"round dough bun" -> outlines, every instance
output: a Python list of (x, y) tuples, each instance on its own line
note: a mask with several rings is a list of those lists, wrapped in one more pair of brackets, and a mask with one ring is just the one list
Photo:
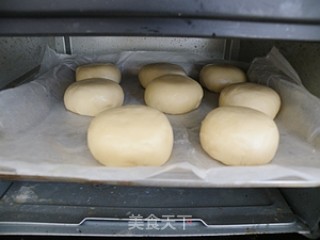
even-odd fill
[(225, 65), (209, 64), (202, 68), (200, 72), (200, 81), (204, 87), (205, 87), (209, 90), (217, 93), (221, 92), (222, 89), (232, 84), (247, 81), (246, 75), (242, 70), (237, 67), (230, 65)]
[(280, 109), (281, 101), (280, 97), (277, 92), (270, 88), (259, 84), (251, 83), (241, 83), (237, 84), (234, 84), (230, 86), (223, 89), (220, 95), (219, 100), (219, 106), (238, 106), (251, 108), (262, 112), (266, 114), (272, 118), (275, 118)]
[(94, 116), (103, 111), (107, 109), (117, 107), (122, 105), (124, 101), (124, 93), (120, 85), (111, 80), (103, 79), (98, 79), (94, 78), (77, 82), (75, 82), (69, 86), (65, 92), (64, 99), (64, 103), (66, 108), (70, 111), (81, 115)]
[(205, 118), (202, 123), (200, 131), (200, 142), (204, 150), (213, 158), (227, 165), (260, 165), (269, 163), (274, 157), (278, 147), (279, 141), (279, 134), (278, 129), (274, 121), (266, 115), (258, 111), (249, 108), (239, 107), (219, 107), (210, 112)]
[(109, 63), (105, 64), (92, 64), (84, 65), (77, 67), (76, 72), (76, 81), (79, 81), (94, 78), (101, 78), (111, 80), (117, 83), (120, 83), (121, 79), (121, 73), (119, 69), (118, 69), (116, 65)]
[(168, 114), (181, 114), (189, 112), (197, 108), (200, 104), (203, 97), (203, 90), (200, 84), (194, 80), (186, 76), (174, 75), (166, 75), (155, 79), (150, 83), (148, 85), (145, 91), (144, 98), (147, 105)]
[(128, 105), (122, 107), (111, 109), (103, 112), (95, 117), (89, 126), (87, 138), (88, 142), (88, 146), (94, 158), (104, 165), (116, 167), (145, 166), (159, 166), (165, 163), (170, 157), (173, 147), (173, 131), (170, 123), (165, 115), (159, 111), (142, 105)]
[(152, 63), (154, 64), (149, 64), (142, 67), (139, 72), (138, 77), (141, 85), (145, 88), (146, 88), (149, 83), (156, 78), (166, 75), (179, 75), (186, 76), (186, 73), (183, 68), (178, 65), (169, 63)]

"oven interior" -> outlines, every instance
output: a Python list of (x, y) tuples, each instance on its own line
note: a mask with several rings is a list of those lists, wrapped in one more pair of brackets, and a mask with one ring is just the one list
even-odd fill
[[(124, 51), (136, 52), (140, 51), (179, 52), (198, 54), (217, 60), (242, 62), (250, 64), (254, 58), (266, 56), (275, 46), (294, 68), (302, 80), (303, 86), (315, 97), (320, 97), (320, 26), (320, 19), (316, 10), (320, 3), (300, 1), (281, 1), (276, 5), (262, 1), (258, 4), (253, 1), (226, 2), (190, 1), (164, 1), (161, 5), (152, 1), (133, 1), (135, 4), (123, 0), (116, 4), (111, 1), (73, 1), (52, 5), (50, 1), (23, 3), (16, 1), (5, 1), (0, 8), (0, 92), (16, 88), (33, 80), (38, 73), (44, 56), (49, 47), (57, 53), (82, 56), (105, 54)], [(132, 183), (84, 182), (67, 179), (53, 180), (19, 176), (2, 176), (0, 182), (0, 235), (54, 235), (77, 236), (209, 236), (286, 233), (298, 233), (314, 239), (319, 236), (320, 213), (320, 186), (308, 187), (287, 187), (281, 183), (273, 187), (246, 187), (245, 185), (225, 187), (190, 187), (180, 186), (166, 187), (158, 184), (147, 186)], [(140, 228), (132, 225), (140, 220)], [(152, 218), (166, 219), (160, 221)], [(151, 226), (149, 220), (156, 225)]]

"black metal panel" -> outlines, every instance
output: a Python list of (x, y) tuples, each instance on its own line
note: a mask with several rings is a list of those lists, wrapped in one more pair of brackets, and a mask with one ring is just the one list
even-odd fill
[(278, 24), (264, 22), (248, 22), (244, 21), (238, 22), (223, 20), (182, 19), (172, 19), (152, 18), (147, 20), (140, 18), (73, 18), (58, 18), (60, 19), (48, 18), (41, 19), (35, 18), (0, 18), (0, 35), (4, 36), (47, 35), (63, 35), (84, 36), (93, 35), (116, 36), (154, 36), (199, 37), (224, 37), (231, 38), (235, 37), (240, 38), (271, 39), (289, 40), (293, 39), (298, 40), (320, 41), (320, 25), (310, 24), (276, 23)]
[(269, 39), (284, 39), (316, 41), (320, 40), (320, 2), (313, 0), (306, 1), (302, 0), (288, 0), (274, 1), (264, 0), (260, 1), (250, 0), (164, 0), (160, 1), (152, 0), (89, 0), (31, 0), (27, 1), (11, 0), (2, 0), (0, 4), (0, 36), (21, 35), (99, 35), (166, 36), (248, 38)]
[(159, 16), (168, 17), (188, 17), (217, 18), (248, 19), (255, 20), (259, 19), (270, 20), (298, 21), (319, 22), (320, 18), (319, 12), (320, 6), (320, 2), (316, 0), (283, 0), (279, 1), (261, 0), (257, 1), (253, 0), (165, 0), (158, 1), (154, 0), (67, 0), (2, 0), (0, 4), (0, 12), (1, 16), (33, 16), (31, 17), (40, 16), (59, 16), (71, 17), (84, 16), (113, 16), (126, 17), (139, 16), (143, 17), (150, 16), (155, 17)]

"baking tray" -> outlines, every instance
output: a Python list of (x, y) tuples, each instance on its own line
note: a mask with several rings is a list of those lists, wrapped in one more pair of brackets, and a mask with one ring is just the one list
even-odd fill
[[(169, 161), (161, 167), (146, 167), (114, 168), (102, 166), (91, 156), (86, 143), (86, 132), (92, 118), (78, 115), (65, 110), (63, 102), (63, 94), (68, 85), (74, 81), (74, 69), (79, 65), (94, 62), (113, 62), (121, 68), (123, 75), (121, 85), (125, 92), (125, 104), (143, 104), (143, 89), (139, 84), (137, 77), (138, 69), (146, 63), (164, 61), (180, 64), (194, 79), (203, 65), (217, 60), (185, 52), (128, 52), (112, 53), (101, 56), (74, 56), (60, 55), (48, 49), (41, 66), (40, 74), (32, 81), (18, 87), (0, 92), (0, 172), (3, 179), (36, 179), (109, 183), (137, 185), (201, 187), (301, 187), (320, 186), (320, 159), (319, 148), (320, 106), (319, 99), (313, 96), (304, 89), (298, 76), (281, 54), (274, 48), (266, 58), (257, 59), (249, 66), (248, 75), (251, 81), (268, 85), (278, 91), (282, 99), (282, 106), (279, 114), (275, 120), (280, 130), (280, 145), (274, 160), (269, 164), (262, 166), (226, 166), (210, 158), (202, 149), (199, 143), (199, 131), (201, 122), (208, 112), (217, 107), (218, 95), (207, 91), (199, 109), (183, 115), (167, 115), (173, 127), (175, 139), (173, 152)], [(246, 65), (239, 63), (232, 63), (242, 67)]]

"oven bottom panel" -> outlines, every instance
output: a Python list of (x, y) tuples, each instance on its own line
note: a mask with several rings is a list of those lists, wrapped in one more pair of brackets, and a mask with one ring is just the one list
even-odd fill
[(203, 236), (278, 233), (294, 233), (309, 234), (308, 228), (296, 216), (291, 210), (278, 189), (254, 188), (229, 188), (225, 189), (203, 188), (175, 188), (119, 186), (98, 184), (53, 183), (42, 182), (0, 182), (0, 235), (57, 235), (110, 236)]

